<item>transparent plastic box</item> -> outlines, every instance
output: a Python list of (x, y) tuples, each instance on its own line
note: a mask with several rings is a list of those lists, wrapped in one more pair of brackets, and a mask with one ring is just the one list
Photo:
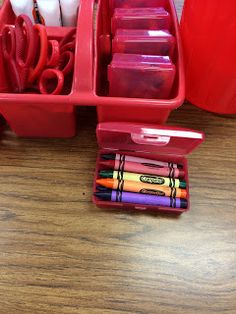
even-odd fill
[(122, 97), (145, 98), (169, 98), (176, 72), (175, 67), (168, 56), (154, 56), (131, 54), (122, 54), (116, 53), (113, 57), (111, 64), (108, 67), (109, 91), (111, 97)]
[(165, 29), (169, 30), (171, 25), (171, 20), (170, 15), (162, 6), (157, 8), (129, 8), (131, 9), (116, 8), (113, 15), (112, 20), (112, 30), (113, 36), (117, 29), (143, 29), (156, 30)]
[(170, 34), (170, 32), (166, 30), (132, 30), (118, 29), (113, 40), (112, 45), (112, 49), (113, 53), (124, 53), (139, 54), (150, 55), (173, 56), (176, 41), (174, 36)]

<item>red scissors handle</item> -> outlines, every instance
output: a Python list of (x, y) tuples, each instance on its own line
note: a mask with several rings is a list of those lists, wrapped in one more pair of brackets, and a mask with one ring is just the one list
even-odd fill
[(75, 51), (76, 41), (74, 40), (70, 42), (65, 44), (65, 45), (62, 46), (60, 50), (61, 54), (66, 51), (70, 51), (74, 52)]
[(16, 42), (16, 61), (19, 66), (23, 68), (31, 66), (34, 61), (36, 53), (36, 49), (37, 45), (36, 38), (34, 32), (34, 28), (32, 23), (29, 17), (25, 15), (21, 15), (16, 18), (15, 26)]
[(58, 70), (54, 69), (46, 69), (48, 70), (44, 70), (40, 78), (39, 83), (39, 89), (41, 93), (41, 94), (56, 95), (61, 94), (64, 84), (64, 76), (62, 72)]
[(48, 54), (47, 67), (51, 68), (56, 67), (58, 66), (60, 57), (60, 49), (59, 42), (56, 40), (49, 40), (48, 43)]
[(1, 36), (2, 44), (2, 49), (3, 55), (6, 61), (6, 65), (10, 73), (9, 72), (9, 77), (11, 82), (11, 86), (14, 92), (19, 93), (23, 88), (18, 70), (15, 59), (16, 47), (15, 29), (11, 26), (5, 26), (2, 31), (2, 38)]
[[(38, 24), (37, 24), (33, 26), (35, 33), (34, 37), (37, 38), (37, 36), (39, 37), (40, 49), (38, 62), (37, 62), (36, 66), (31, 68), (29, 78), (29, 83), (33, 83), (36, 79), (38, 79), (45, 67), (47, 63), (48, 51), (48, 43), (47, 34), (45, 26)], [(37, 60), (33, 60), (34, 63)]]
[(73, 29), (69, 31), (61, 41), (60, 44), (60, 48), (61, 48), (66, 44), (69, 42), (73, 41), (74, 37), (76, 33), (76, 28), (73, 28)]
[(73, 71), (74, 65), (75, 60), (74, 53), (70, 51), (64, 51), (66, 52), (62, 53), (60, 57), (58, 69), (62, 72), (64, 76), (65, 76)]

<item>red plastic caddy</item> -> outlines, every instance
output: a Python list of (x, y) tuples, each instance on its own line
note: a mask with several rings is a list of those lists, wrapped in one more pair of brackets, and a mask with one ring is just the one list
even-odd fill
[[(169, 13), (171, 18), (171, 32), (175, 37), (177, 43), (173, 58), (176, 69), (176, 74), (170, 99), (152, 99), (117, 97), (109, 97), (108, 88), (107, 69), (111, 59), (111, 45), (112, 41), (111, 26), (111, 20), (114, 9), (112, 1), (102, 0), (82, 0), (78, 16), (74, 74), (72, 88), (69, 95), (44, 95), (28, 93), (22, 94), (14, 94), (9, 92), (7, 74), (1, 54), (0, 57), (0, 113), (17, 135), (27, 137), (73, 137), (76, 133), (76, 122), (75, 107), (80, 106), (97, 106), (99, 122), (119, 121), (124, 122), (165, 123), (171, 111), (183, 103), (185, 93), (183, 63), (177, 18), (174, 5), (172, 0), (161, 0), (152, 1), (152, 7), (158, 7), (162, 4)], [(9, 0), (5, 0), (0, 11), (0, 32), (5, 24), (14, 24), (15, 18)], [(49, 39), (62, 39), (71, 29), (66, 27), (47, 27)], [(94, 31), (94, 10), (97, 16), (95, 34)], [(129, 1), (129, 6), (135, 5), (135, 1)], [(141, 1), (144, 8), (147, 2)]]

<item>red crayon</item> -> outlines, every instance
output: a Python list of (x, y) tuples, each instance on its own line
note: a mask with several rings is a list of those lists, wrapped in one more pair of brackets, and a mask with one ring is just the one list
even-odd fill
[(125, 162), (121, 162), (118, 160), (109, 160), (99, 163), (105, 168), (107, 168), (117, 170), (121, 170), (126, 172), (141, 173), (156, 175), (167, 177), (176, 178), (183, 178), (185, 174), (184, 170), (176, 168), (162, 167), (160, 167), (154, 164), (150, 163), (138, 163), (126, 161)]

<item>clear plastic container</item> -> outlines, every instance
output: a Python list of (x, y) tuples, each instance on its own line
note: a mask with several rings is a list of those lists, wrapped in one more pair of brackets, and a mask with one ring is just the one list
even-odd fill
[(171, 25), (171, 20), (170, 15), (162, 6), (157, 8), (133, 8), (129, 9), (117, 8), (115, 9), (114, 14), (112, 18), (112, 30), (113, 36), (117, 29), (141, 29), (156, 30), (165, 29), (169, 30)]
[(190, 209), (189, 181), (188, 170), (188, 165), (186, 157), (204, 141), (204, 135), (202, 132), (170, 126), (162, 126), (156, 125), (119, 122), (109, 122), (105, 123), (100, 123), (97, 128), (97, 140), (100, 148), (98, 154), (94, 182), (94, 192), (96, 192), (96, 181), (99, 177), (99, 172), (104, 169), (101, 163), (101, 154), (123, 154), (136, 157), (147, 158), (159, 161), (175, 163), (182, 165), (185, 175), (183, 179), (187, 182), (187, 197), (188, 205), (187, 209), (148, 205), (144, 205), (118, 202), (105, 201), (93, 196), (93, 201), (98, 207), (107, 208), (111, 208), (138, 210), (161, 212), (166, 212), (180, 214)]
[(110, 7), (114, 9), (117, 8), (130, 8), (147, 7), (165, 7), (167, 3), (167, 0), (110, 0)]
[(118, 29), (113, 40), (112, 45), (112, 49), (113, 53), (124, 53), (139, 54), (150, 55), (173, 56), (176, 41), (175, 40), (175, 36), (171, 35), (169, 31), (161, 30), (132, 30)]
[(175, 76), (175, 65), (173, 64), (168, 56), (154, 56), (131, 54), (114, 54), (112, 61), (108, 68), (109, 92), (111, 97), (121, 97), (144, 98), (150, 98), (169, 99)]

